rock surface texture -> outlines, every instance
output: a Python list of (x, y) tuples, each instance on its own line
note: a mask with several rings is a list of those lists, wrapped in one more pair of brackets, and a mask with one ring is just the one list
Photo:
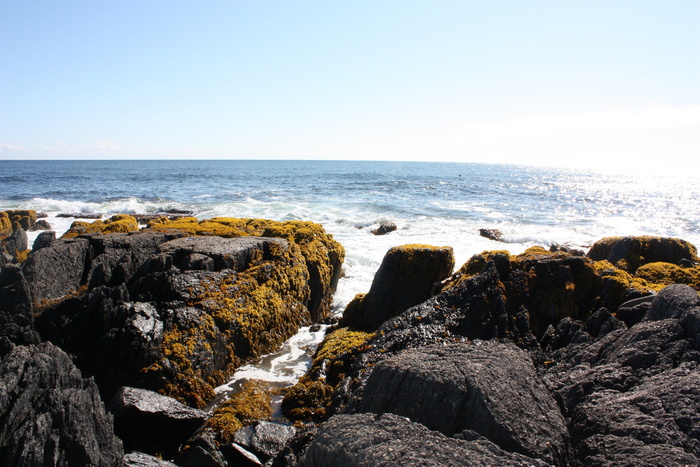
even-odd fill
[[(297, 437), (278, 459), (279, 465), (403, 465), (571, 465), (575, 466), (658, 465), (700, 465), (700, 299), (694, 283), (698, 260), (694, 246), (678, 240), (645, 237), (605, 240), (586, 257), (575, 251), (531, 249), (516, 257), (500, 250), (476, 255), (443, 283), (442, 292), (387, 319), (371, 335), (348, 328), (335, 329), (319, 347), (310, 371), (288, 394), (296, 413), (322, 414), (320, 427)], [(672, 283), (680, 269), (690, 285)], [(392, 280), (376, 277), (375, 284)]]

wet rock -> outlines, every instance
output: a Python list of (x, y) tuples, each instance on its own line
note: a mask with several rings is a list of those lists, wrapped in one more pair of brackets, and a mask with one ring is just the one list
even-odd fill
[(554, 400), (536, 374), (533, 364), (526, 352), (512, 345), (491, 341), (477, 341), (471, 344), (428, 346), (405, 351), (378, 363), (371, 372), (364, 390), (360, 411), (402, 415), (450, 437), (464, 430), (470, 430), (488, 439), (505, 450), (524, 454), (559, 465), (568, 462), (568, 435), (565, 421)]
[(384, 235), (386, 234), (397, 230), (397, 227), (395, 223), (381, 223), (378, 228), (371, 230), (371, 233), (375, 235)]
[(43, 465), (122, 465), (124, 455), (121, 443), (113, 431), (111, 417), (106, 414), (95, 385), (90, 379), (84, 379), (65, 353), (50, 343), (44, 343), (34, 346), (16, 346), (3, 356), (0, 365), (0, 421), (0, 462), (4, 465), (28, 466)]
[(128, 387), (122, 387), (113, 398), (108, 407), (109, 412), (114, 416), (114, 422), (115, 432), (124, 442), (127, 448), (150, 452), (174, 452), (178, 445), (186, 440), (203, 424), (207, 417), (206, 412), (186, 406), (174, 399), (148, 390)]
[(700, 297), (697, 291), (687, 285), (675, 284), (664, 288), (653, 300), (645, 318), (649, 320), (659, 320), (673, 318), (679, 319), (690, 309), (700, 307)]
[(497, 229), (481, 228), (478, 233), (483, 237), (490, 239), (494, 241), (505, 242), (503, 235), (501, 231)]
[(299, 466), (327, 466), (331, 465), (339, 467), (363, 465), (426, 465), (463, 466), (468, 459), (469, 465), (478, 466), (505, 465), (516, 466), (547, 466), (545, 462), (522, 455), (507, 452), (485, 439), (467, 440), (447, 437), (438, 432), (431, 431), (422, 425), (393, 414), (376, 415), (372, 414), (357, 414), (353, 415), (336, 415), (322, 425), (314, 439), (299, 462)]
[(438, 283), (448, 277), (454, 266), (454, 255), (451, 247), (435, 247), (424, 245), (405, 245), (392, 248), (387, 252), (373, 281), (369, 293), (356, 297), (347, 307), (340, 322), (340, 326), (348, 326), (367, 331), (374, 331), (381, 323), (407, 309), (426, 300), (432, 295)]
[(50, 230), (46, 230), (46, 231), (39, 233), (35, 240), (33, 245), (32, 250), (38, 250), (50, 246), (56, 239), (56, 235), (55, 231)]

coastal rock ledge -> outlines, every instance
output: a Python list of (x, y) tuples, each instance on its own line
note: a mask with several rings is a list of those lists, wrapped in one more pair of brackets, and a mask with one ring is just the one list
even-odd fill
[(214, 389), (244, 363), (276, 348), (302, 326), (328, 318), (344, 255), (343, 247), (318, 225), (306, 222), (276, 222), (257, 219), (155, 219), (139, 231), (130, 216), (115, 216), (109, 221), (76, 224), (67, 234), (0, 268), (0, 465), (296, 465), (311, 466), (394, 465), (663, 466), (700, 465), (700, 272), (696, 248), (683, 240), (652, 237), (604, 238), (587, 253), (533, 247), (516, 256), (500, 250), (476, 254), (455, 272), (452, 248), (410, 244), (390, 249), (369, 291), (353, 300), (316, 350), (308, 371), (284, 396), (281, 409), (294, 425), (272, 421), (271, 396), (257, 380), (244, 383), (242, 391), (224, 402), (215, 399)]

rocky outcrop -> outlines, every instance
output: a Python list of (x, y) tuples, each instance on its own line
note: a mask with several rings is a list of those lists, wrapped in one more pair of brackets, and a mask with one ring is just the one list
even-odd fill
[(505, 451), (489, 441), (470, 432), (465, 432), (459, 437), (448, 437), (438, 432), (431, 431), (421, 424), (412, 422), (406, 418), (391, 414), (378, 415), (370, 414), (357, 414), (355, 415), (336, 415), (322, 425), (315, 437), (299, 461), (299, 466), (327, 466), (331, 465), (341, 467), (363, 465), (425, 465), (462, 466), (466, 464), (475, 466), (509, 465), (514, 466), (547, 466), (545, 462), (522, 455)]
[(23, 345), (37, 344), (40, 340), (33, 323), (33, 309), (31, 303), (31, 292), (28, 284), (17, 265), (10, 264), (0, 268), (0, 338), (5, 337), (11, 343)]
[(504, 237), (503, 239), (503, 234), (500, 230), (491, 228), (482, 228), (478, 230), (481, 236), (497, 242), (505, 242)]
[[(298, 327), (328, 314), (342, 259), (342, 248), (314, 224), (249, 220), (268, 237), (244, 237), (185, 236), (193, 232), (179, 229), (167, 220), (157, 225), (161, 228), (137, 232), (105, 235), (99, 233), (58, 240), (32, 253), (21, 269), (32, 289), (32, 299), (43, 311), (35, 322), (40, 334), (74, 355), (76, 363), (87, 375), (93, 376), (107, 401), (123, 385), (155, 390), (201, 408), (213, 395), (213, 389), (244, 362), (271, 350), (295, 333)], [(218, 225), (219, 232), (241, 233), (221, 223), (178, 220), (181, 225), (203, 230), (203, 225)], [(64, 271), (58, 277), (50, 271)], [(236, 220), (236, 225), (249, 225)]]
[(381, 323), (410, 307), (426, 300), (432, 295), (439, 283), (450, 275), (454, 266), (454, 259), (452, 247), (436, 247), (425, 245), (405, 245), (392, 248), (387, 252), (375, 276), (372, 286), (367, 294), (358, 296), (349, 304), (344, 312), (340, 325), (370, 332), (376, 330)]
[[(514, 257), (506, 252), (485, 252), (474, 257), (443, 284), (442, 292), (382, 323), (375, 333), (349, 337), (354, 331), (343, 327), (332, 332), (320, 346), (310, 371), (288, 392), (282, 407), (291, 398), (294, 413), (323, 414), (319, 431), (284, 455), (286, 466), (302, 458), (308, 463), (380, 463), (392, 456), (423, 456), (404, 443), (412, 436), (396, 428), (398, 418), (392, 418), (391, 433), (375, 434), (381, 418), (401, 414), (422, 430), (434, 429), (450, 441), (479, 439), (508, 454), (519, 453), (540, 462), (557, 465), (698, 465), (700, 461), (700, 403), (698, 385), (700, 362), (700, 300), (697, 289), (684, 285), (665, 286), (670, 274), (649, 279), (616, 267), (607, 259), (595, 260), (571, 252), (534, 248)], [(683, 257), (678, 265), (662, 262), (679, 258), (673, 250), (637, 268), (636, 272), (652, 266), (658, 270), (670, 265), (692, 276), (695, 266)], [(344, 340), (355, 343), (322, 359), (318, 355), (325, 346), (340, 347)], [(452, 444), (441, 455), (449, 455), (462, 449)], [(511, 465), (507, 459), (490, 460), (490, 464)], [(383, 415), (359, 415), (365, 411)]]
[(397, 230), (397, 227), (395, 223), (385, 222), (386, 223), (382, 223), (376, 228), (371, 230), (371, 233), (375, 235), (386, 235), (386, 234)]
[(94, 382), (89, 379), (84, 379), (65, 353), (50, 343), (44, 343), (34, 346), (12, 346), (2, 357), (0, 364), (0, 416), (0, 464), (18, 466), (53, 465), (59, 466), (78, 465), (113, 466), (123, 464), (123, 452), (121, 442), (114, 435), (111, 417), (107, 415)]

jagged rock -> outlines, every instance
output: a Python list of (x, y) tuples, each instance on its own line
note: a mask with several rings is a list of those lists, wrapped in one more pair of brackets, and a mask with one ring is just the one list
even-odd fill
[(656, 295), (650, 295), (648, 296), (642, 297), (630, 300), (621, 304), (616, 313), (617, 318), (623, 321), (629, 328), (643, 319), (651, 305), (651, 303), (654, 299)]
[(52, 243), (50, 247), (40, 249), (29, 254), (28, 258), (22, 264), (22, 271), (31, 289), (33, 302), (38, 303), (44, 300), (56, 299), (76, 290), (83, 284), (89, 252), (88, 251), (89, 245), (87, 239), (60, 239)]
[(679, 319), (690, 309), (700, 307), (700, 297), (697, 291), (687, 285), (675, 284), (664, 288), (653, 300), (645, 318), (649, 320), (659, 320), (673, 318)]
[(481, 228), (479, 231), (480, 236), (496, 241), (501, 242), (505, 242), (503, 235), (501, 231), (497, 229)]
[(390, 413), (401, 415), (450, 437), (464, 430), (471, 430), (487, 438), (505, 450), (525, 454), (557, 465), (566, 464), (568, 460), (568, 435), (565, 421), (554, 400), (540, 380), (528, 355), (513, 345), (491, 341), (478, 341), (468, 344), (427, 346), (402, 352), (377, 364), (373, 369), (365, 386), (360, 407), (361, 412)]
[(108, 407), (109, 412), (114, 416), (114, 422), (115, 432), (124, 442), (128, 448), (154, 452), (173, 452), (179, 444), (185, 441), (203, 424), (207, 417), (207, 413), (203, 411), (189, 407), (172, 398), (148, 390), (129, 387), (122, 387), (113, 398)]
[(698, 262), (697, 251), (693, 245), (684, 240), (673, 238), (642, 236), (630, 237), (608, 237), (595, 242), (588, 253), (588, 257), (596, 261), (601, 260), (607, 260), (615, 266), (628, 272), (633, 273), (641, 266), (648, 263), (661, 262), (676, 264), (680, 264), (685, 261), (695, 264)]
[(375, 235), (384, 235), (386, 234), (397, 230), (397, 227), (395, 223), (381, 223), (378, 228), (371, 230), (371, 233)]
[(373, 331), (383, 322), (407, 309), (428, 299), (436, 288), (436, 284), (448, 277), (454, 266), (454, 257), (452, 247), (435, 247), (424, 245), (405, 245), (392, 248), (387, 252), (373, 281), (369, 293), (356, 297), (347, 307), (339, 324), (367, 331)]
[(105, 411), (93, 380), (82, 378), (80, 371), (76, 369), (68, 355), (50, 343), (44, 343), (34, 346), (14, 346), (3, 356), (0, 365), (0, 457), (2, 465), (24, 466), (47, 465), (98, 465), (103, 466), (122, 465), (124, 455), (121, 443), (113, 431), (111, 418)]
[(29, 286), (17, 265), (9, 264), (0, 269), (0, 336), (7, 337), (10, 342), (23, 345), (37, 344), (40, 340), (33, 324), (33, 311)]
[(21, 252), (28, 249), (28, 238), (26, 233), (24, 229), (18, 228), (13, 232), (12, 237), (14, 241), (15, 247), (18, 252)]
[(299, 466), (334, 466), (339, 467), (363, 465), (423, 465), (464, 466), (465, 462), (472, 466), (508, 465), (513, 466), (545, 466), (550, 464), (523, 455), (507, 452), (485, 439), (468, 440), (445, 437), (442, 433), (432, 431), (403, 417), (391, 414), (378, 415), (370, 414), (358, 414), (354, 415), (336, 415), (320, 426), (318, 433), (299, 462)]
[(254, 454), (264, 462), (275, 456), (284, 448), (286, 443), (294, 436), (296, 431), (293, 426), (273, 422), (263, 421), (259, 421), (257, 424), (240, 429), (234, 436), (234, 442), (243, 447)]
[(175, 467), (176, 464), (151, 455), (139, 452), (132, 452), (124, 455), (124, 463), (125, 467)]
[(49, 246), (56, 240), (56, 236), (55, 231), (50, 230), (46, 230), (46, 231), (39, 233), (35, 240), (33, 245), (32, 250), (38, 250)]

